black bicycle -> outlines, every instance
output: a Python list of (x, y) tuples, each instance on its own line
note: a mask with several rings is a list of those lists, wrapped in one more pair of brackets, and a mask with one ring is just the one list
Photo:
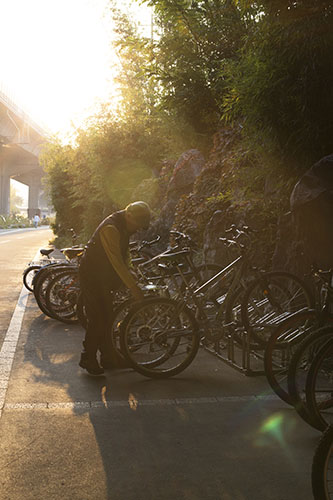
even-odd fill
[[(258, 277), (258, 271), (251, 266), (251, 245), (246, 246), (240, 242), (243, 237), (248, 238), (249, 229), (238, 230), (232, 239), (222, 239), (226, 245), (236, 245), (241, 254), (224, 268), (199, 286), (191, 286), (182, 270), (181, 263), (189, 254), (189, 250), (164, 254), (160, 259), (173, 264), (185, 287), (182, 296), (178, 296), (174, 299), (163, 297), (146, 300), (132, 308), (122, 324), (121, 339), (121, 348), (133, 368), (145, 376), (156, 378), (170, 377), (183, 371), (193, 360), (201, 342), (216, 345), (227, 337), (231, 331), (239, 326), (241, 305), (244, 293), (248, 285), (249, 275)], [(265, 299), (272, 311), (277, 311), (276, 315), (280, 316), (294, 309), (294, 298), (297, 297), (297, 307), (311, 306), (311, 296), (301, 280), (289, 273), (277, 271), (259, 275), (269, 290), (277, 289), (280, 293), (269, 293)], [(297, 293), (289, 293), (297, 287)], [(225, 291), (224, 280), (228, 285)], [(266, 313), (267, 308), (261, 310)]]
[(311, 478), (313, 495), (315, 500), (329, 500), (333, 499), (333, 427), (328, 427), (322, 436), (314, 455), (312, 465), (312, 473)]
[(329, 325), (333, 318), (330, 311), (330, 305), (332, 301), (331, 272), (326, 272), (313, 268), (311, 273), (317, 284), (318, 293), (316, 308), (312, 306), (312, 302), (302, 310), (290, 315), (277, 327), (273, 331), (265, 349), (264, 366), (268, 382), (274, 391), (287, 403), (294, 406), (301, 416), (306, 420), (308, 416), (305, 406), (305, 386), (304, 381), (307, 375), (308, 369), (317, 350), (320, 345), (321, 339), (325, 337), (327, 331), (320, 329), (325, 325)]

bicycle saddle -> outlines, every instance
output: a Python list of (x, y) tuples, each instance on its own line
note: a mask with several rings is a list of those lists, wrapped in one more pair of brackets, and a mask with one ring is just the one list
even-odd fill
[(80, 247), (76, 248), (67, 248), (61, 249), (61, 252), (70, 260), (74, 258), (82, 255), (84, 251), (84, 249), (83, 247)]
[(40, 253), (45, 256), (49, 256), (54, 250), (54, 248), (49, 248), (47, 249), (40, 249)]

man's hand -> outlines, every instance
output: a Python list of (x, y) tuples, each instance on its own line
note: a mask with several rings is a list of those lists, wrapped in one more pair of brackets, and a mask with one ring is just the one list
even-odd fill
[(144, 298), (144, 294), (142, 290), (138, 287), (134, 287), (136, 288), (131, 288), (131, 293), (134, 299), (134, 300), (138, 302), (143, 300)]

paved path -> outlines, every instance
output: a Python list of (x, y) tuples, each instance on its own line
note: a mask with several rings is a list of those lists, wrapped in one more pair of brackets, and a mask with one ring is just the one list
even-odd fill
[[(129, 500), (282, 500), (311, 500), (310, 475), (312, 456), (320, 435), (300, 420), (294, 411), (272, 394), (263, 377), (246, 377), (205, 352), (201, 352), (189, 368), (176, 378), (158, 381), (150, 380), (130, 370), (107, 371), (104, 377), (91, 378), (77, 365), (84, 331), (77, 325), (66, 325), (46, 317), (39, 311), (31, 294), (18, 292), (0, 354), (0, 397), (3, 407), (0, 422), (0, 465), (1, 471), (0, 498), (8, 500), (28, 499)], [(31, 244), (31, 258), (37, 249)]]

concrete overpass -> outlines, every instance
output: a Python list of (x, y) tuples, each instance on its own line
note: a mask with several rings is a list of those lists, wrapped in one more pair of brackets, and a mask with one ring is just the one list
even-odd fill
[(46, 132), (40, 127), (3, 92), (0, 89), (0, 214), (5, 215), (9, 215), (10, 197), (10, 180), (11, 178), (23, 183), (29, 187), (28, 212), (28, 216), (30, 217), (41, 210), (47, 208), (47, 204), (43, 198), (43, 193), (42, 178), (44, 173), (42, 168), (39, 163), (39, 156), (42, 146), (47, 140)]

